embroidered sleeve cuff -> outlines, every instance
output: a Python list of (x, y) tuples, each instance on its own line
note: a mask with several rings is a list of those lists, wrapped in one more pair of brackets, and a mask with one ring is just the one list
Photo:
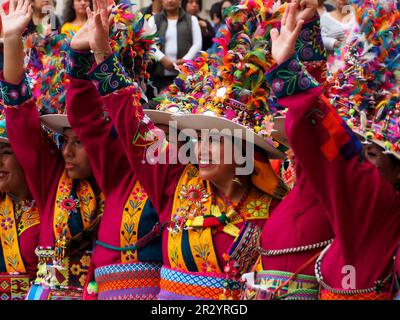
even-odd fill
[(5, 82), (3, 76), (1, 76), (0, 83), (0, 93), (2, 102), (5, 106), (14, 107), (21, 105), (25, 102), (31, 98), (32, 94), (25, 74), (20, 83), (16, 85)]
[(67, 66), (67, 72), (70, 77), (79, 79), (88, 80), (88, 74), (93, 65), (95, 61), (93, 54), (87, 51), (76, 51), (69, 47), (68, 53)]
[(106, 60), (104, 60), (101, 64), (96, 66), (89, 74), (89, 78), (95, 85), (98, 89), (101, 96), (107, 95), (116, 91), (132, 85), (133, 83), (131, 79), (127, 74), (115, 54), (111, 54)]
[(297, 41), (296, 46), (296, 51), (301, 61), (319, 61), (327, 59), (326, 51), (324, 47), (321, 34), (320, 21), (319, 16), (316, 16), (312, 19), (304, 24)]
[(307, 72), (305, 68), (298, 59), (297, 54), (295, 54), (284, 63), (270, 70), (266, 75), (267, 79), (271, 86), (277, 98), (281, 98), (286, 96), (290, 96), (307, 90), (311, 88), (319, 87), (319, 83)]

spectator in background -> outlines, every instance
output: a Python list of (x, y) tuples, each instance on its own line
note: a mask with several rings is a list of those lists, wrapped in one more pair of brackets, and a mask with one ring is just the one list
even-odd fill
[(336, 8), (333, 12), (325, 12), (321, 17), (321, 30), (323, 42), (325, 47), (330, 54), (345, 41), (346, 35), (354, 29), (356, 23), (354, 15), (352, 11), (351, 12), (352, 7), (348, 5), (348, 0), (335, 0)]
[(335, 8), (334, 6), (326, 2), (328, 1), (324, 0), (318, 0), (319, 6), (317, 9), (319, 15), (322, 16), (324, 13), (333, 11)]
[[(227, 10), (225, 10), (235, 4), (234, 3), (234, 2), (230, 0), (223, 0), (220, 4), (220, 9), (221, 23), (215, 37), (218, 38), (221, 36), (221, 30), (226, 27), (226, 24)], [(220, 46), (216, 43), (213, 43), (213, 44), (207, 51), (208, 54), (213, 54), (217, 52), (218, 50), (218, 46)]]
[(201, 29), (202, 35), (202, 43), (203, 41), (202, 50), (205, 51), (213, 45), (212, 39), (216, 35), (213, 27), (209, 21), (198, 16), (202, 10), (202, 0), (182, 0), (182, 8), (189, 14), (197, 17)]
[(200, 26), (197, 18), (186, 13), (180, 6), (180, 0), (162, 0), (163, 9), (160, 14), (156, 14), (149, 19), (149, 25), (151, 29), (156, 27), (158, 37), (160, 41), (159, 45), (156, 49), (155, 56), (157, 62), (155, 70), (152, 73), (152, 81), (158, 91), (162, 90), (172, 83), (178, 73), (174, 65), (182, 65), (185, 60), (192, 60), (202, 48), (202, 38)]
[(162, 8), (162, 0), (152, 0), (152, 4), (150, 6), (142, 8), (140, 11), (143, 15), (151, 15), (158, 14), (161, 12)]
[(87, 15), (86, 11), (87, 7), (92, 8), (92, 0), (67, 0), (66, 5), (64, 11), (64, 24), (62, 27), (61, 32), (66, 35), (71, 39), (75, 33), (86, 23), (87, 19)]
[(30, 22), (24, 35), (36, 32), (40, 34), (47, 34), (53, 31), (60, 32), (61, 28), (61, 24), (58, 18), (55, 14), (55, 10), (56, 0), (31, 0), (32, 4), (33, 12), (32, 19)]
[(211, 25), (213, 26), (215, 34), (218, 31), (221, 24), (222, 19), (221, 12), (221, 3), (220, 1), (215, 3), (211, 6), (210, 11)]

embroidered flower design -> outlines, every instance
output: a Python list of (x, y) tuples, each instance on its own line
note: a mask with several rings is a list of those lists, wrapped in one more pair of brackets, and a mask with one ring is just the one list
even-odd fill
[(62, 181), (59, 187), (60, 192), (65, 193), (69, 193), (71, 188), (72, 188), (72, 185), (66, 182), (67, 181)]
[(73, 264), (70, 269), (70, 270), (73, 275), (77, 275), (81, 274), (82, 270), (79, 264)]
[(216, 273), (217, 271), (217, 267), (211, 263), (207, 261), (202, 264), (202, 272), (209, 273)]
[(13, 223), (14, 223), (12, 219), (8, 217), (1, 220), (1, 226), (5, 231), (12, 228), (13, 227)]
[(251, 202), (247, 205), (248, 213), (250, 213), (252, 215), (257, 217), (266, 216), (268, 215), (268, 205), (259, 200), (256, 200)]
[(77, 203), (78, 202), (71, 198), (64, 198), (66, 199), (62, 200), (60, 204), (61, 208), (65, 210), (70, 212), (77, 213), (77, 207), (78, 207)]
[(133, 199), (136, 201), (143, 201), (146, 197), (146, 193), (140, 188), (136, 188), (133, 192)]
[(209, 196), (204, 188), (199, 184), (195, 186), (191, 185), (188, 188), (186, 185), (182, 186), (180, 193), (181, 195), (181, 199), (187, 201), (187, 205), (190, 206), (194, 205), (197, 207), (201, 207), (202, 203), (206, 202)]
[(10, 99), (17, 100), (19, 97), (19, 93), (15, 90), (11, 90), (13, 91), (10, 91), (9, 96), (12, 98)]
[(81, 259), (80, 261), (83, 268), (84, 267), (89, 267), (90, 265), (90, 256), (86, 255), (84, 255)]
[(275, 79), (272, 84), (272, 87), (275, 92), (281, 92), (283, 90), (284, 86), (284, 82), (283, 80), (278, 78), (279, 79)]

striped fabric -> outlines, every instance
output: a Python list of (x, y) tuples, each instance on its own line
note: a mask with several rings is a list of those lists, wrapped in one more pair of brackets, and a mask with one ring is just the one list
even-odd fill
[(277, 291), (277, 289), (293, 275), (294, 273), (271, 270), (258, 272), (256, 274), (252, 273), (246, 273), (242, 278), (245, 282), (242, 300), (317, 300), (319, 287), (316, 277), (308, 275), (299, 274), (291, 281), (290, 281)]
[(321, 300), (387, 300), (391, 299), (389, 293), (385, 292), (379, 293), (373, 292), (364, 294), (360, 294), (344, 295), (333, 293), (327, 290), (321, 290), (320, 297)]
[(192, 272), (192, 273), (170, 269), (170, 268), (162, 267), (161, 272), (160, 293), (158, 297), (159, 300), (216, 300), (230, 298), (237, 300), (239, 299), (241, 290), (241, 284), (237, 281), (226, 280), (224, 274), (198, 273)]
[(52, 288), (39, 284), (33, 284), (28, 293), (26, 300), (82, 300), (82, 290), (77, 289), (73, 289), (61, 288), (63, 289)]
[(139, 262), (141, 263), (131, 263), (117, 264), (100, 267), (95, 270), (95, 279), (98, 286), (98, 300), (155, 300), (159, 292), (160, 274), (161, 264)]

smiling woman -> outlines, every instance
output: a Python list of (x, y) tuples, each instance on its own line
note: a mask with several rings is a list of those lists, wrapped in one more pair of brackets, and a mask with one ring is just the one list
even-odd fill
[[(11, 0), (9, 14), (0, 11), (5, 35), (4, 76), (0, 81), (3, 88), (2, 100), (6, 107), (7, 133), (15, 155), (23, 169), (33, 197), (41, 210), (40, 214), (41, 220), (39, 246), (36, 251), (39, 258), (38, 272), (28, 295), (27, 299), (80, 299), (88, 270), (90, 255), (93, 243), (91, 237), (94, 233), (103, 209), (103, 197), (93, 178), (83, 151), (73, 138), (73, 133), (68, 133), (66, 152), (60, 152), (42, 128), (36, 103), (28, 89), (27, 77), (24, 73), (24, 54), (22, 46), (22, 34), (30, 21), (34, 10), (28, 0)], [(61, 134), (65, 127), (70, 128), (65, 116), (60, 115), (56, 120), (61, 120), (61, 127), (54, 126)], [(73, 249), (73, 240), (82, 236), (86, 235), (87, 240), (80, 244), (78, 249)], [(65, 268), (63, 274), (56, 277), (52, 271), (53, 266)], [(82, 271), (78, 274), (71, 269), (73, 265), (80, 265)], [(35, 0), (36, 11), (47, 2)], [(66, 159), (75, 166), (67, 170)], [(77, 206), (71, 206), (70, 200), (74, 200)], [(11, 91), (14, 94), (3, 94)]]
[[(13, 152), (7, 136), (4, 120), (0, 120), (0, 229), (0, 293), (1, 299), (10, 300), (15, 300), (24, 299), (28, 291), (29, 283), (34, 277), (36, 270), (37, 258), (34, 252), (39, 240), (39, 214), (38, 209), (32, 197), (24, 176), (24, 172)], [(20, 283), (15, 287), (14, 283)]]

